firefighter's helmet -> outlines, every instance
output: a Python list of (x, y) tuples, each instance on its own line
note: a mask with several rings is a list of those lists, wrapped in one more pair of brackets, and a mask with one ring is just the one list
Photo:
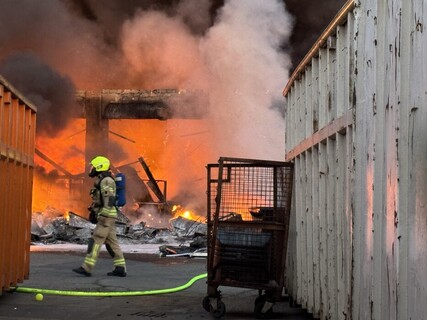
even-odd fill
[(109, 159), (103, 156), (98, 156), (91, 160), (91, 169), (89, 175), (89, 176), (93, 177), (97, 175), (98, 173), (108, 171), (110, 167), (110, 163)]

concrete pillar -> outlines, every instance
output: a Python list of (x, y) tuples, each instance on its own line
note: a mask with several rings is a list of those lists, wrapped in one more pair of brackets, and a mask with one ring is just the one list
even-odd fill
[(87, 173), (90, 166), (90, 160), (99, 155), (102, 155), (108, 157), (109, 155), (109, 120), (102, 117), (103, 111), (103, 107), (101, 97), (97, 96), (87, 100), (85, 104), (86, 128), (86, 132), (85, 143), (86, 147), (85, 158), (85, 167)]

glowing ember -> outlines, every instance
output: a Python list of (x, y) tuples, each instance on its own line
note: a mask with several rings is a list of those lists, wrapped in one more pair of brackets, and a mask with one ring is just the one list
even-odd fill
[(174, 205), (172, 209), (172, 213), (173, 215), (172, 219), (179, 217), (179, 216), (184, 218), (190, 220), (200, 221), (205, 219), (205, 217), (203, 217), (195, 213), (190, 210), (186, 210), (186, 209), (179, 205)]

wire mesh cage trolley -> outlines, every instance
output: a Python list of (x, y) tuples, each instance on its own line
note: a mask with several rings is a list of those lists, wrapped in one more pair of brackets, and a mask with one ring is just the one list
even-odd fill
[(218, 163), (207, 165), (207, 222), (208, 226), (207, 293), (203, 300), (203, 307), (217, 318), (225, 315), (225, 305), (222, 301), (218, 286), (225, 286), (258, 289), (259, 295), (255, 301), (254, 311), (256, 315), (264, 317), (272, 312), (272, 307), (281, 297), (283, 291), (289, 220), (293, 180), (293, 164), (285, 162), (220, 157)]

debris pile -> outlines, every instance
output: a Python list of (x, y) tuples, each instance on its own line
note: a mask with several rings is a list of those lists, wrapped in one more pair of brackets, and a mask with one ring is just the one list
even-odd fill
[[(122, 207), (126, 215), (119, 211), (116, 223), (116, 232), (119, 242), (123, 244), (145, 244), (190, 243), (190, 247), (184, 250), (199, 250), (207, 247), (207, 227), (205, 223), (197, 220), (187, 211), (179, 205), (172, 206), (166, 199), (166, 180), (156, 180), (148, 165), (142, 156), (137, 161), (114, 168), (116, 176), (120, 173), (126, 178), (126, 189), (124, 185), (121, 190), (127, 189), (125, 202), (132, 205)], [(87, 244), (95, 227), (88, 219), (74, 212), (65, 213), (49, 206), (42, 212), (34, 212), (32, 216), (31, 237), (33, 244), (41, 243), (46, 244), (60, 244), (64, 243)], [(36, 150), (38, 156), (51, 164), (58, 170), (71, 180), (74, 176), (41, 152), (40, 150)], [(175, 254), (182, 254), (185, 247), (164, 249), (169, 246), (161, 246), (160, 251), (166, 255)], [(147, 179), (142, 179), (137, 171), (132, 165), (138, 162), (142, 167)], [(69, 194), (80, 194), (75, 190), (76, 185), (69, 182)], [(189, 216), (180, 216), (188, 212)], [(77, 184), (79, 189), (82, 184)], [(151, 227), (154, 225), (163, 227)]]
[[(186, 255), (190, 256), (195, 251), (194, 256), (206, 256), (206, 247), (207, 227), (205, 223), (191, 220), (181, 217), (170, 219), (170, 228), (157, 228), (149, 227), (143, 222), (133, 224), (121, 213), (116, 223), (117, 236), (121, 244), (163, 244), (158, 248), (162, 256), (181, 255)], [(90, 238), (95, 225), (84, 217), (72, 212), (68, 212), (68, 216), (55, 216), (54, 214), (46, 217), (43, 213), (36, 213), (32, 214), (31, 237), (32, 243), (55, 244), (68, 243), (87, 244)], [(183, 246), (175, 247), (166, 245), (169, 243), (185, 243), (186, 241), (190, 246)]]

